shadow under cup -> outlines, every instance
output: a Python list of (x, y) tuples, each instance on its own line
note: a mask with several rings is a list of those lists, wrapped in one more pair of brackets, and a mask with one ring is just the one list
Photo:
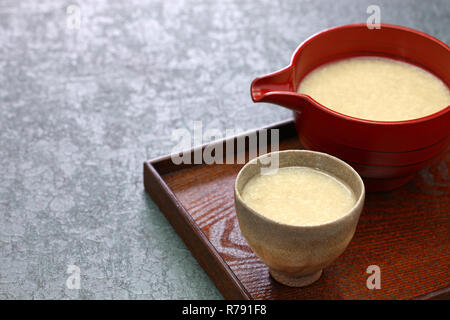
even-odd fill
[[(353, 168), (338, 158), (323, 153), (305, 150), (290, 150), (270, 153), (249, 161), (240, 171), (235, 182), (235, 202), (236, 212), (241, 232), (252, 249), (270, 269), (270, 273), (275, 280), (288, 286), (299, 287), (308, 285), (319, 279), (323, 269), (334, 261), (345, 249), (353, 237), (364, 203), (365, 189), (361, 178)], [(260, 174), (263, 163), (267, 164), (267, 158), (275, 155), (278, 156), (279, 168), (297, 166), (310, 167), (330, 174), (346, 183), (352, 190), (357, 200), (353, 207), (347, 214), (340, 218), (324, 224), (309, 226), (300, 226), (284, 224), (268, 218), (260, 214), (248, 206), (241, 197), (241, 193), (247, 182), (256, 175)]]

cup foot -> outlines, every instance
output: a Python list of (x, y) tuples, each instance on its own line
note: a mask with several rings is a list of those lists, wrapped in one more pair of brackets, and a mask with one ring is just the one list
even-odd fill
[(269, 271), (272, 277), (278, 282), (284, 285), (292, 287), (302, 287), (307, 286), (313, 283), (318, 280), (321, 276), (322, 274), (322, 270), (320, 270), (312, 274), (308, 275), (301, 276), (297, 276), (281, 272), (270, 269)]

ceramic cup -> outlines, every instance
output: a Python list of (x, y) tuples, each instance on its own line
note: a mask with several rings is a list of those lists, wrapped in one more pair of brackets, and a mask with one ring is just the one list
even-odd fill
[[(341, 160), (328, 154), (305, 150), (289, 150), (269, 153), (256, 158), (248, 162), (240, 171), (235, 182), (235, 206), (241, 232), (252, 249), (268, 267), (273, 278), (284, 285), (295, 287), (300, 287), (308, 285), (319, 279), (323, 269), (334, 261), (345, 249), (353, 237), (363, 206), (365, 195), (365, 189), (362, 179), (353, 168)], [(339, 219), (323, 224), (311, 226), (298, 226), (281, 223), (264, 216), (249, 207), (241, 197), (241, 192), (248, 181), (256, 175), (260, 174), (261, 170), (267, 163), (267, 157), (278, 156), (279, 167), (304, 166), (322, 170), (344, 181), (353, 191), (357, 199), (355, 204), (351, 210)]]

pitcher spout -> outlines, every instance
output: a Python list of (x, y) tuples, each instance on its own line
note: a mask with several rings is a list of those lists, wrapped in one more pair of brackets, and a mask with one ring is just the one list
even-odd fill
[(301, 111), (301, 107), (305, 104), (304, 96), (295, 92), (292, 70), (291, 66), (278, 71), (255, 79), (252, 83), (250, 88), (252, 100), (257, 103), (260, 102), (271, 103), (276, 104), (295, 111)]

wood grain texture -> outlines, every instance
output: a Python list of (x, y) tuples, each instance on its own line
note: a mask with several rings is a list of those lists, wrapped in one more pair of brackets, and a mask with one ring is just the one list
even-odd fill
[[(244, 288), (241, 298), (263, 299), (423, 299), (448, 296), (450, 275), (450, 253), (449, 249), (450, 231), (450, 153), (448, 150), (441, 158), (420, 173), (409, 184), (391, 192), (369, 194), (354, 237), (347, 249), (332, 265), (325, 269), (320, 280), (307, 288), (289, 288), (279, 284), (270, 277), (267, 268), (249, 247), (240, 232), (234, 209), (233, 187), (236, 176), (242, 166), (238, 164), (228, 165), (219, 164), (194, 166), (178, 170), (170, 170), (168, 161), (163, 165), (158, 161), (160, 169), (164, 172), (161, 179), (173, 195), (173, 200), (181, 204), (185, 213), (202, 233), (201, 237), (216, 250), (221, 259), (234, 274), (238, 282), (233, 285)], [(280, 149), (297, 149), (302, 147), (289, 124), (282, 126)], [(369, 265), (378, 265), (381, 269), (381, 290), (369, 290), (366, 285), (367, 276), (366, 270)], [(223, 288), (222, 283), (217, 286), (225, 297), (236, 297), (235, 290)], [(224, 274), (210, 275), (211, 271), (204, 267), (207, 272), (216, 284), (228, 277)], [(171, 208), (161, 208), (165, 214), (175, 215), (175, 220), (182, 221), (178, 211), (166, 212)], [(198, 236), (186, 229), (181, 236), (188, 239)], [(200, 261), (214, 258), (210, 257), (200, 257)], [(152, 194), (150, 185), (147, 189)], [(198, 249), (191, 247), (192, 252)]]

